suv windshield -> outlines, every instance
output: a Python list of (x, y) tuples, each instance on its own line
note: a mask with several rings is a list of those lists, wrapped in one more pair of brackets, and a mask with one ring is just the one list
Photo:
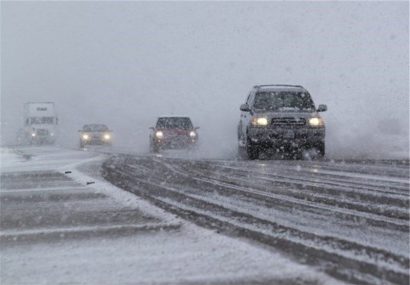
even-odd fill
[(305, 92), (285, 91), (271, 91), (267, 92), (260, 92), (256, 94), (254, 102), (254, 107), (255, 109), (275, 111), (314, 111), (315, 109), (314, 103), (311, 99), (309, 94)]
[(193, 128), (192, 123), (190, 119), (185, 117), (170, 117), (168, 118), (159, 118), (157, 122), (156, 128), (161, 128), (170, 129), (174, 128), (183, 129), (191, 129)]
[(93, 132), (93, 131), (97, 132), (108, 131), (108, 127), (106, 125), (100, 124), (94, 124), (92, 125), (87, 125), (83, 126), (83, 131)]

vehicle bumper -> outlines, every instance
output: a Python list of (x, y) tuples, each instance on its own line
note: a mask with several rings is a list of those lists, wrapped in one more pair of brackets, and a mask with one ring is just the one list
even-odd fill
[(325, 139), (325, 128), (303, 128), (281, 129), (272, 129), (266, 128), (250, 127), (248, 130), (248, 137), (251, 144), (264, 146), (269, 147), (275, 147), (288, 146), (293, 147), (310, 146), (314, 146), (323, 143)]

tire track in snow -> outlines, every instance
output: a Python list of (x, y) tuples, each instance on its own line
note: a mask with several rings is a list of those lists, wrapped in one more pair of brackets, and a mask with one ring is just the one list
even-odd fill
[[(409, 260), (407, 256), (398, 255), (382, 249), (355, 243), (340, 238), (319, 236), (314, 233), (305, 232), (293, 228), (285, 227), (270, 220), (265, 220), (225, 204), (221, 205), (218, 201), (187, 193), (184, 187), (197, 188), (198, 192), (211, 191), (212, 185), (215, 191), (231, 190), (229, 185), (219, 185), (212, 180), (207, 181), (202, 178), (195, 180), (188, 172), (172, 169), (177, 163), (173, 164), (171, 168), (156, 159), (149, 158), (137, 159), (121, 159), (117, 158), (105, 164), (105, 176), (114, 183), (153, 201), (168, 210), (175, 212), (197, 223), (199, 218), (206, 226), (227, 232), (226, 227), (234, 231), (241, 232), (240, 236), (247, 236), (251, 238), (278, 247), (282, 245), (287, 247), (292, 255), (300, 255), (299, 251), (312, 253), (313, 258), (308, 258), (312, 264), (326, 265), (325, 271), (337, 277), (357, 283), (373, 284), (371, 276), (375, 277), (383, 283), (390, 282), (403, 285), (408, 279)], [(127, 165), (144, 165), (144, 173), (138, 174), (138, 167), (127, 167)], [(169, 180), (178, 182), (178, 188), (168, 186)], [(147, 174), (147, 169), (151, 169), (151, 175)], [(272, 234), (280, 233), (279, 237)], [(296, 201), (287, 201), (291, 204)], [(109, 166), (115, 165), (115, 169)], [(203, 185), (209, 183), (207, 187)]]

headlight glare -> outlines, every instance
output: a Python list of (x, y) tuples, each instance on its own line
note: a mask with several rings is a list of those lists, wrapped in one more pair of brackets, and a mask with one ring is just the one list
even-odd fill
[(107, 133), (108, 134), (104, 134), (104, 136), (103, 136), (105, 140), (110, 140), (111, 139), (111, 135)]
[(32, 133), (31, 136), (34, 137), (36, 136), (36, 133)]
[(189, 135), (191, 138), (195, 138), (196, 137), (196, 133), (193, 131), (192, 130), (189, 134)]
[(158, 139), (162, 139), (163, 137), (164, 136), (162, 131), (157, 131), (155, 134), (155, 135)]
[(257, 126), (267, 126), (268, 124), (268, 119), (264, 117), (256, 117), (252, 119), (252, 125)]
[(309, 125), (315, 127), (317, 127), (323, 125), (322, 119), (317, 117), (313, 117), (315, 118), (310, 118), (309, 121)]
[(83, 134), (82, 137), (83, 140), (88, 140), (89, 139), (89, 135), (87, 134)]

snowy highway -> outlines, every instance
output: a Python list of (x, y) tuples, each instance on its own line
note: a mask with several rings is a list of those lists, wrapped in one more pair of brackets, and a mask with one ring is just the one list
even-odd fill
[(410, 178), (409, 1), (216, 1), (1, 1), (0, 190), (0, 285), (115, 284), (144, 285), (410, 285)]
[[(169, 211), (164, 211), (133, 194), (127, 192), (108, 183), (101, 177), (102, 163), (111, 157), (98, 150), (83, 151), (53, 147), (1, 148), (0, 227), (0, 256), (1, 284), (205, 284), (341, 284), (340, 282), (315, 268), (303, 264), (271, 248), (265, 248), (249, 239), (238, 239), (220, 233), (213, 228), (205, 229), (175, 215)], [(120, 168), (134, 168), (131, 164), (124, 165)]]
[(362, 284), (409, 284), (409, 161), (308, 161), (270, 160), (252, 161), (220, 160), (191, 160), (164, 155), (150, 156), (126, 155), (115, 155), (103, 164), (103, 176), (112, 183), (150, 201), (160, 207), (199, 225), (235, 237), (241, 237), (270, 246), (304, 264), (311, 265), (343, 281)]

